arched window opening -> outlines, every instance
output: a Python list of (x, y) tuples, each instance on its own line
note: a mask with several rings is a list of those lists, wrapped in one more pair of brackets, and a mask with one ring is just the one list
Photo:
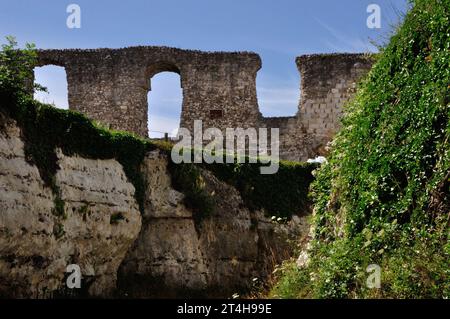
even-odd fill
[(159, 139), (167, 137), (170, 138), (175, 138), (180, 124), (182, 98), (182, 90), (180, 82), (180, 75), (172, 71), (167, 72), (161, 72), (154, 75), (150, 80), (150, 89), (148, 95), (148, 123), (149, 137)]
[(34, 68), (35, 83), (47, 88), (47, 92), (38, 91), (34, 94), (34, 98), (39, 101), (43, 103), (50, 104), (58, 108), (64, 109), (68, 109), (68, 87), (66, 73), (64, 67), (61, 67), (53, 65), (46, 65), (48, 66), (38, 67)]

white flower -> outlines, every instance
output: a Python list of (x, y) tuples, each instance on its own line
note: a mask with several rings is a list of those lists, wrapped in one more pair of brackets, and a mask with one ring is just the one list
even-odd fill
[(327, 162), (326, 158), (322, 156), (319, 156), (313, 159), (309, 159), (308, 158), (307, 163), (318, 163), (320, 164), (325, 163)]

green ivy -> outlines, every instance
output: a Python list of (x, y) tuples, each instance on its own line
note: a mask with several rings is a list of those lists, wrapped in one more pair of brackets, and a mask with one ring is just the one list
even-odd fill
[(233, 186), (238, 190), (246, 205), (253, 210), (257, 210), (264, 209), (267, 216), (273, 216), (290, 218), (294, 214), (304, 214), (309, 208), (308, 191), (310, 184), (314, 179), (312, 172), (317, 166), (317, 164), (302, 163), (296, 162), (280, 161), (278, 172), (274, 174), (260, 174), (261, 163), (250, 163), (247, 159), (244, 163), (228, 163), (202, 164), (202, 167), (209, 170), (219, 179)]
[[(370, 73), (359, 86), (356, 97), (346, 106), (342, 129), (333, 142), (333, 149), (328, 163), (319, 170), (311, 189), (315, 204), (314, 227), (315, 233), (309, 266), (301, 272), (311, 279), (306, 285), (289, 288), (300, 296), (306, 291), (313, 297), (334, 298), (363, 297), (378, 298), (441, 298), (450, 296), (449, 284), (450, 280), (449, 230), (450, 192), (450, 20), (450, 0), (416, 0), (401, 26), (381, 53)], [(364, 267), (373, 262), (382, 267), (382, 289), (368, 289), (365, 284), (367, 274)]]
[(169, 161), (169, 169), (172, 180), (173, 187), (184, 194), (184, 202), (186, 206), (192, 210), (195, 223), (195, 225), (199, 225), (202, 220), (210, 216), (214, 212), (216, 203), (214, 196), (207, 191), (205, 187), (206, 186), (200, 170), (195, 164), (189, 163), (185, 163), (175, 164), (171, 161)]

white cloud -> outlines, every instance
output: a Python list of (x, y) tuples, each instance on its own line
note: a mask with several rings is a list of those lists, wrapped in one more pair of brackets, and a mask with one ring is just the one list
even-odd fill
[(328, 25), (328, 24), (317, 18), (315, 19), (324, 29), (328, 31), (332, 39), (323, 40), (324, 44), (328, 46), (331, 49), (338, 52), (372, 52), (377, 50), (368, 40), (363, 40), (359, 38), (347, 35)]
[(261, 113), (265, 116), (292, 116), (297, 112), (299, 100), (300, 92), (300, 88), (268, 88), (263, 87), (257, 88), (258, 96), (258, 102), (260, 109)]
[(175, 118), (156, 115), (152, 115), (150, 112), (149, 116), (148, 121), (149, 136), (155, 138), (159, 138), (163, 137), (165, 132), (169, 133), (169, 136), (174, 137), (179, 127), (180, 120)]
[(49, 89), (49, 93), (43, 92), (38, 92), (34, 94), (34, 98), (39, 101), (43, 103), (54, 105), (55, 107), (63, 109), (68, 109), (68, 105), (67, 96), (64, 96), (64, 94), (53, 94), (54, 90), (50, 91)]
[(34, 96), (36, 100), (49, 104), (54, 104), (57, 108), (68, 109), (68, 101), (67, 84), (66, 73), (64, 68), (51, 65), (48, 66), (35, 68), (35, 82), (47, 88), (48, 92), (37, 92)]

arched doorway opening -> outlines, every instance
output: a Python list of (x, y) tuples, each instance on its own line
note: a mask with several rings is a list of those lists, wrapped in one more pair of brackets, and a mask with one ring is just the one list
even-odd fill
[(178, 68), (171, 64), (164, 63), (160, 63), (151, 67), (148, 72), (149, 84), (149, 90), (147, 98), (148, 104), (148, 125), (149, 137), (159, 139), (167, 137), (170, 138), (175, 138), (180, 124), (182, 102), (183, 98), (180, 75)]
[(66, 72), (64, 67), (53, 65), (44, 65), (46, 66), (38, 67), (34, 68), (34, 82), (46, 88), (47, 88), (47, 92), (38, 91), (34, 94), (34, 98), (39, 101), (43, 103), (50, 104), (58, 108), (65, 109), (69, 109), (68, 98), (68, 85)]

